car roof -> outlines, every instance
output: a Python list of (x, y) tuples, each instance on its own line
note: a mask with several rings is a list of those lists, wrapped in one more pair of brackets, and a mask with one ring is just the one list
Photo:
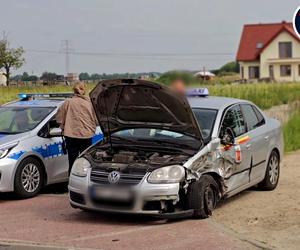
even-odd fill
[(55, 99), (51, 98), (47, 99), (48, 98), (45, 98), (41, 99), (37, 99), (24, 101), (20, 100), (8, 103), (2, 106), (9, 107), (57, 107), (61, 105), (66, 99), (64, 98), (59, 98)]
[(196, 96), (194, 97), (188, 97), (188, 99), (189, 103), (192, 108), (199, 108), (216, 109), (218, 110), (227, 108), (227, 107), (237, 103), (246, 102), (248, 103), (248, 101), (243, 100), (234, 98), (220, 97), (214, 96), (200, 97)]

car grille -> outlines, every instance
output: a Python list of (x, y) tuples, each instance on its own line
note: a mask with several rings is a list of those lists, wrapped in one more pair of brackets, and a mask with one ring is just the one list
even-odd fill
[[(136, 185), (140, 183), (144, 176), (145, 175), (137, 174), (130, 174), (120, 173), (120, 178), (118, 182), (115, 184), (131, 186)], [(108, 178), (109, 172), (104, 172), (106, 171), (94, 169), (91, 173), (90, 180), (96, 183), (103, 184), (110, 184), (110, 182), (108, 180)]]

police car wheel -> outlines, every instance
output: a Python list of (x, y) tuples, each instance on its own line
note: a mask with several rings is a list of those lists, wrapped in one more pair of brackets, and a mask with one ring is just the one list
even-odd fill
[(16, 172), (15, 176), (14, 191), (17, 196), (21, 198), (29, 198), (33, 197), (39, 193), (43, 185), (44, 176), (44, 172), (42, 167), (39, 161), (34, 158), (29, 157), (29, 158), (24, 159), (19, 165)]
[(188, 209), (193, 209), (194, 211), (194, 218), (208, 218), (212, 213), (217, 204), (218, 198), (218, 185), (217, 183), (212, 176), (208, 175), (203, 175), (199, 180), (194, 182), (190, 184), (187, 195), (187, 199)]
[(280, 171), (280, 162), (278, 153), (274, 150), (273, 150), (269, 158), (267, 167), (264, 180), (258, 185), (260, 189), (265, 190), (273, 190), (277, 187), (279, 179)]

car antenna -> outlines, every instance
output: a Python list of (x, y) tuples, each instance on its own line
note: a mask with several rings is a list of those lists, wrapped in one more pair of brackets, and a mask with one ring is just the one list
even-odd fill
[(105, 104), (106, 114), (107, 122), (108, 134), (110, 146), (110, 151), (112, 152), (113, 147), (112, 142), (110, 128), (110, 126), (108, 112), (107, 103), (107, 99), (105, 99)]

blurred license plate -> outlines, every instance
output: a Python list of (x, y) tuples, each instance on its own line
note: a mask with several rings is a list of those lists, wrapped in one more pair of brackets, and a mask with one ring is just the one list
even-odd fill
[(92, 197), (94, 198), (110, 200), (123, 201), (129, 201), (131, 198), (132, 200), (132, 193), (130, 190), (126, 189), (116, 188), (98, 187), (93, 187), (92, 190)]

